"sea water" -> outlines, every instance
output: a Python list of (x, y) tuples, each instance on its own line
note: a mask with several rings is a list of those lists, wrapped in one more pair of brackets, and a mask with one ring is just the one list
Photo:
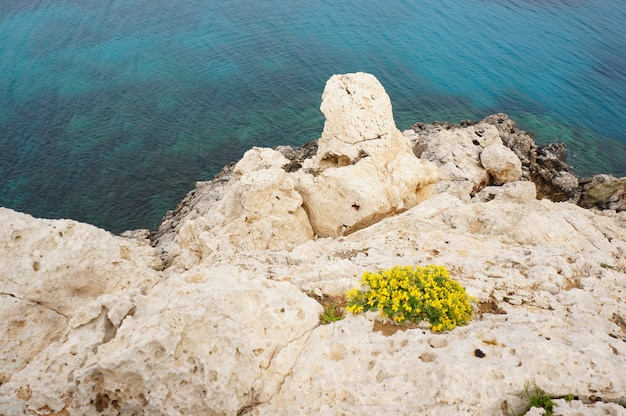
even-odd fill
[(494, 112), (507, 112), (521, 128), (533, 133), (537, 143), (566, 142), (570, 150), (568, 160), (578, 175), (605, 173), (626, 176), (626, 3), (622, 0), (384, 0), (280, 0), (1, 0), (0, 9), (0, 205), (48, 218), (71, 218), (91, 223), (115, 232), (135, 228), (155, 229), (167, 209), (171, 209), (200, 180), (209, 180), (226, 164), (237, 159), (252, 146), (299, 145), (319, 137), (324, 125), (319, 101), (326, 81), (332, 74), (361, 71), (375, 74), (391, 96), (397, 127), (404, 130), (417, 122), (478, 120)]

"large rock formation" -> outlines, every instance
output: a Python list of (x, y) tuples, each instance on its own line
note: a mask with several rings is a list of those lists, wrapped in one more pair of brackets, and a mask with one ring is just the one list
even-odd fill
[(432, 192), (432, 184), (438, 180), (438, 170), (429, 161), (416, 158), (408, 141), (395, 126), (390, 100), (381, 84), (371, 74), (357, 73), (330, 77), (323, 94), (321, 109), (326, 118), (323, 132), (318, 144), (318, 153), (304, 164), (304, 169), (297, 172), (299, 192), (303, 195), (305, 208), (316, 234), (322, 237), (345, 235), (370, 225), (387, 216), (407, 210), (430, 196)]
[[(533, 166), (518, 156), (522, 170), (502, 145), (517, 154), (524, 145), (508, 146), (499, 128), (487, 122), (462, 126), (424, 125), (400, 135), (393, 124), (386, 94), (371, 75), (333, 76), (324, 94), (323, 110), (328, 120), (321, 140), (302, 149), (251, 149), (238, 164), (226, 168), (214, 181), (199, 183), (149, 240), (139, 231), (121, 238), (77, 221), (39, 219), (0, 208), (0, 279), (4, 337), (0, 345), (0, 415), (227, 415), (358, 414), (499, 415), (522, 414), (526, 405), (524, 387), (534, 383), (553, 396), (573, 395), (575, 401), (556, 400), (555, 414), (626, 414), (626, 212), (588, 210), (571, 203), (536, 199), (538, 189), (547, 189), (533, 180)], [(324, 310), (314, 299), (338, 297), (357, 285), (363, 272), (399, 265), (443, 264), (477, 301), (472, 323), (438, 335), (423, 324), (410, 329), (391, 325), (373, 312), (321, 326), (318, 315)], [(509, 163), (492, 165), (484, 153), (495, 147)], [(421, 159), (412, 155), (409, 138)]]
[[(419, 159), (413, 154), (409, 140), (395, 127), (390, 100), (381, 84), (371, 74), (358, 73), (332, 76), (323, 92), (321, 108), (326, 117), (323, 134), (316, 145), (298, 155), (291, 149), (281, 148), (277, 150), (252, 148), (236, 165), (220, 174), (220, 181), (227, 181), (227, 187), (217, 187), (201, 182), (191, 198), (178, 209), (182, 215), (174, 213), (167, 219), (157, 237), (168, 264), (175, 261), (176, 265), (186, 269), (211, 256), (251, 249), (290, 249), (316, 236), (323, 237), (346, 235), (410, 208), (431, 196), (438, 177), (438, 170), (431, 161)], [(212, 190), (199, 191), (208, 185)]]

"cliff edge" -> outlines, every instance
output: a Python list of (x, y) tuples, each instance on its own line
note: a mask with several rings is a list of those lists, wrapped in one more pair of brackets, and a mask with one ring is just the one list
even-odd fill
[[(121, 237), (76, 221), (38, 219), (1, 207), (0, 307), (3, 313), (0, 364), (0, 415), (239, 415), (348, 414), (509, 415), (526, 411), (525, 386), (535, 384), (555, 397), (568, 396), (576, 400), (556, 400), (555, 415), (626, 415), (626, 214), (624, 210), (625, 180), (606, 176), (580, 179), (568, 170), (562, 146), (539, 147), (503, 113), (475, 123), (417, 124), (403, 133), (395, 127), (388, 95), (372, 74), (333, 75), (325, 87), (321, 109), (327, 119), (320, 139), (301, 148), (252, 148), (239, 162), (224, 169), (212, 182), (201, 182), (165, 219), (156, 233), (130, 232)], [(395, 327), (372, 312), (321, 325), (322, 299), (340, 299), (349, 288), (358, 287), (361, 274), (398, 265), (443, 264), (477, 301), (472, 322), (447, 333), (432, 333), (427, 326)]]

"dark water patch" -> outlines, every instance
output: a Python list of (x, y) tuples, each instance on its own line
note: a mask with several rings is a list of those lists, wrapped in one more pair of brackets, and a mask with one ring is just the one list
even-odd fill
[(622, 56), (610, 52), (603, 56), (603, 59), (593, 68), (597, 73), (614, 81), (626, 82), (626, 59)]

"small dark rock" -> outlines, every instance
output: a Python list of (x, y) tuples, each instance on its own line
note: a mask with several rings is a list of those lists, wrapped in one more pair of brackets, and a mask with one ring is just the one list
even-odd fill
[(288, 159), (291, 161), (283, 168), (288, 172), (294, 172), (298, 170), (302, 167), (302, 162), (306, 159), (310, 158), (316, 155), (318, 148), (318, 144), (317, 140), (316, 140), (305, 143), (301, 147), (294, 149), (288, 146), (280, 146), (275, 149)]
[(484, 358), (486, 356), (484, 352), (481, 351), (483, 350), (477, 349), (474, 351), (474, 355), (479, 358)]

